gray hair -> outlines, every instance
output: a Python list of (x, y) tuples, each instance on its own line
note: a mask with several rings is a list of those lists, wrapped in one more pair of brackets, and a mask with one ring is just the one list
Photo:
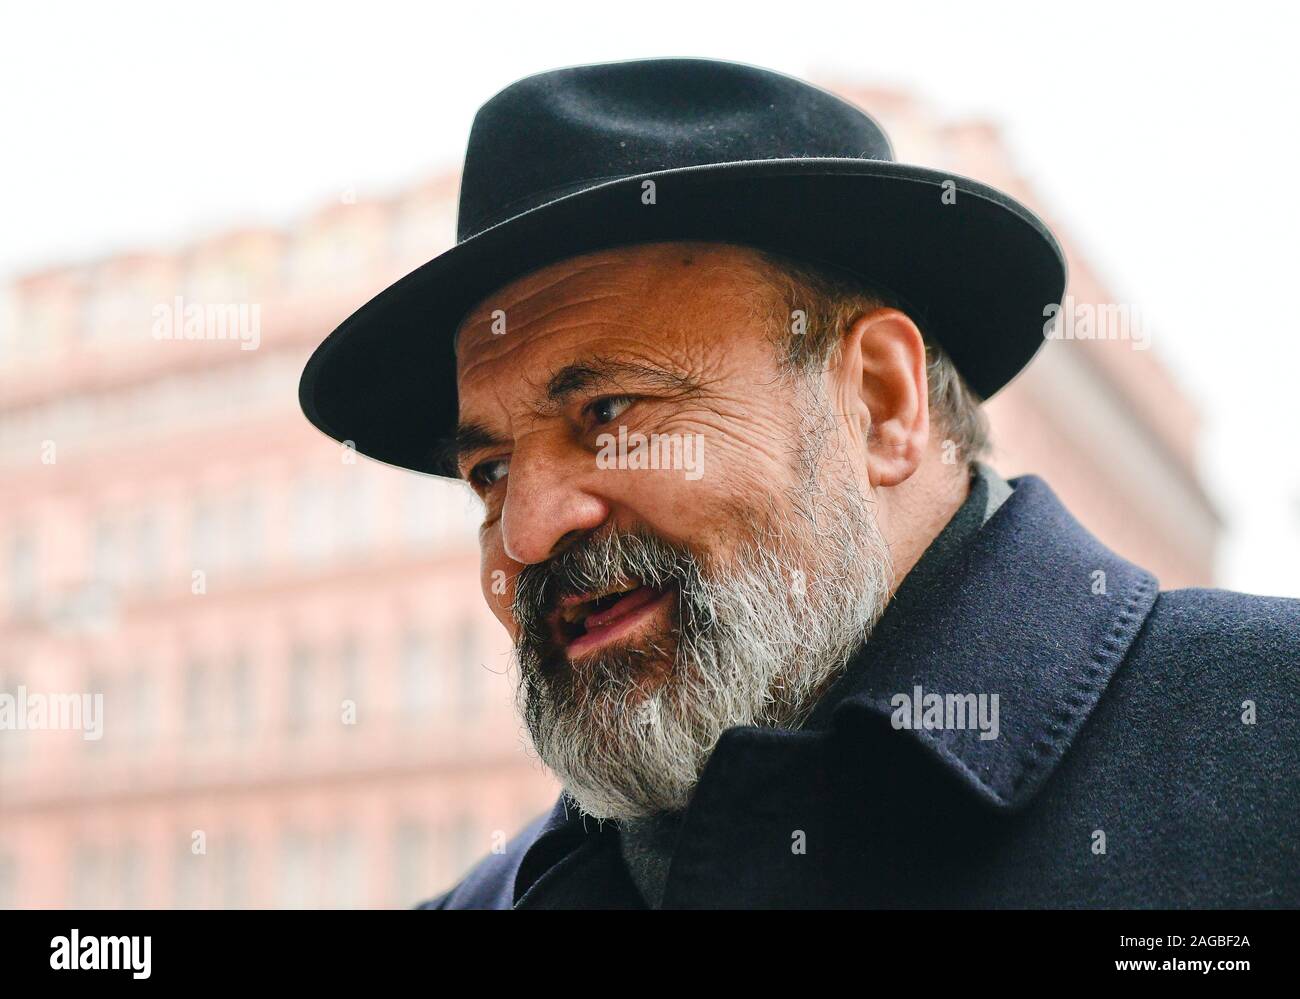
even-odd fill
[[(795, 259), (772, 251), (755, 250), (768, 293), (763, 320), (771, 325), (786, 368), (792, 372), (810, 375), (824, 370), (838, 349), (843, 335), (860, 315), (881, 307), (902, 308), (890, 295), (849, 273), (830, 266)], [(957, 453), (969, 467), (990, 450), (988, 420), (980, 406), (982, 400), (971, 389), (946, 352), (921, 329), (926, 351), (930, 420), (955, 447)], [(791, 329), (792, 316), (797, 309), (804, 314), (804, 331), (798, 334)]]

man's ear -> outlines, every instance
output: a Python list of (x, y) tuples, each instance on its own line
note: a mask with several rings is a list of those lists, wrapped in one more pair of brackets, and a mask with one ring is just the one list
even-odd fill
[(881, 308), (859, 315), (842, 339), (839, 351), (827, 373), (829, 388), (855, 445), (862, 447), (871, 487), (898, 485), (912, 475), (920, 463), (929, 438), (928, 399), (925, 343), (918, 328), (907, 315), (893, 308)]

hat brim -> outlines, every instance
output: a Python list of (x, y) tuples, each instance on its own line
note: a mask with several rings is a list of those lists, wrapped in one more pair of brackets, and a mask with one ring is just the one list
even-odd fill
[[(600, 183), (525, 211), (460, 243), (391, 285), (345, 320), (311, 355), (299, 383), (300, 406), (314, 427), (376, 460), (429, 474), (456, 475), (441, 463), (440, 443), (454, 432), (458, 419), (454, 333), (464, 315), (491, 292), (536, 269), (569, 257), (620, 245), (684, 239), (748, 244), (847, 268), (908, 303), (920, 328), (942, 345), (975, 392), (988, 399), (1024, 368), (1044, 341), (1045, 308), (1061, 302), (1067, 281), (1066, 259), (1050, 231), (1031, 211), (996, 189), (962, 177), (889, 161), (811, 158), (736, 162), (668, 170)], [(655, 204), (642, 204), (643, 181), (655, 180)]]

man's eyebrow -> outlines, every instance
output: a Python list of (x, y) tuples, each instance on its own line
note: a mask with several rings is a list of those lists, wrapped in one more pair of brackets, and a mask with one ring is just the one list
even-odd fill
[(694, 392), (699, 390), (700, 384), (691, 377), (648, 364), (608, 358), (596, 357), (566, 365), (554, 373), (547, 383), (546, 398), (551, 407), (562, 406), (575, 395), (600, 385), (619, 385), (623, 380), (676, 392)]
[(453, 474), (459, 475), (459, 467), (462, 457), (473, 452), (506, 445), (506, 439), (479, 423), (468, 422), (460, 424), (454, 434), (442, 440), (435, 448), (435, 461)]
[[(553, 374), (547, 382), (545, 396), (548, 409), (560, 407), (575, 395), (599, 385), (619, 385), (623, 379), (643, 385), (681, 393), (697, 392), (701, 386), (694, 378), (648, 364), (601, 357), (596, 357), (566, 365)], [(445, 470), (444, 474), (460, 475), (460, 463), (467, 454), (507, 445), (509, 440), (480, 423), (466, 422), (460, 424), (455, 432), (435, 445), (435, 463)]]

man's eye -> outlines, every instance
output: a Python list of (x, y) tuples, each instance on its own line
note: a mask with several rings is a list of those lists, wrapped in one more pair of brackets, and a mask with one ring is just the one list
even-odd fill
[(594, 422), (598, 425), (606, 424), (618, 418), (632, 404), (633, 400), (630, 396), (609, 396), (597, 400), (588, 405), (587, 410)]
[(496, 459), (481, 463), (471, 471), (470, 476), (473, 483), (485, 488), (491, 486), (506, 476), (509, 464), (508, 459)]

